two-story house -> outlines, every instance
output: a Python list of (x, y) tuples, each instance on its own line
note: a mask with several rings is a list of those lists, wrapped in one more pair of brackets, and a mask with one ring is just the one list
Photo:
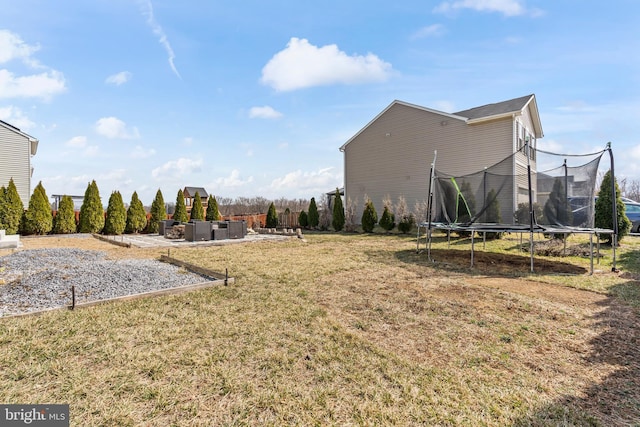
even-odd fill
[[(527, 162), (531, 165), (532, 172), (536, 171), (535, 150), (538, 139), (544, 137), (535, 96), (531, 95), (451, 113), (444, 112), (395, 100), (340, 148), (344, 155), (344, 182), (345, 200), (350, 199), (357, 203), (356, 220), (360, 221), (365, 197), (371, 198), (378, 213), (383, 212), (382, 200), (388, 195), (395, 204), (400, 196), (404, 196), (409, 210), (413, 210), (416, 203), (424, 203), (428, 199), (430, 171), (437, 150), (437, 170), (458, 176), (480, 171), (499, 162), (517, 152), (512, 161), (505, 165), (504, 175), (514, 175), (512, 190), (501, 196), (500, 205), (505, 211), (504, 218), (512, 217), (517, 205), (528, 201)], [(524, 148), (526, 144), (530, 147), (528, 160)]]

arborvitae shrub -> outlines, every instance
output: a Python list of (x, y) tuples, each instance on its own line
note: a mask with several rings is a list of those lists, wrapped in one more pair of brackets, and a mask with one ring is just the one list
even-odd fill
[(276, 228), (278, 224), (278, 219), (277, 212), (275, 206), (273, 202), (270, 203), (268, 210), (266, 220), (266, 227), (269, 228)]
[(373, 202), (369, 199), (366, 203), (362, 216), (361, 220), (361, 224), (364, 231), (369, 233), (374, 231), (373, 230), (378, 221), (377, 214)]
[(127, 222), (126, 217), (127, 213), (120, 192), (114, 190), (109, 199), (104, 229), (104, 234), (111, 235), (119, 235), (123, 233), (126, 227)]
[(388, 232), (390, 232), (395, 226), (395, 218), (393, 213), (389, 210), (388, 206), (384, 206), (383, 214), (382, 215), (380, 219), (379, 224), (382, 228)]
[(563, 225), (571, 225), (572, 214), (570, 205), (567, 199), (564, 187), (560, 179), (555, 179), (552, 189), (544, 206), (543, 212), (545, 224), (556, 225), (562, 226)]
[(340, 189), (336, 189), (333, 210), (333, 216), (332, 225), (335, 231), (340, 231), (344, 229), (345, 223), (345, 214), (343, 204), (339, 190)]
[(319, 214), (315, 199), (313, 196), (310, 201), (308, 213), (308, 224), (311, 228), (315, 228), (318, 227), (319, 223)]
[(300, 227), (304, 228), (308, 227), (308, 217), (307, 213), (303, 210), (304, 211), (301, 211), (298, 217), (298, 223)]
[(177, 194), (176, 201), (175, 210), (172, 218), (176, 221), (181, 222), (187, 222), (188, 220), (185, 203), (183, 191), (179, 190)]
[(206, 220), (209, 221), (217, 221), (221, 218), (216, 198), (212, 195), (210, 195), (208, 201), (206, 212)]
[(204, 220), (204, 210), (199, 192), (196, 191), (192, 208), (190, 214), (190, 220)]
[(79, 221), (79, 232), (84, 233), (100, 233), (104, 226), (104, 211), (96, 182), (93, 180), (88, 186), (85, 192), (83, 203), (80, 210)]
[[(595, 228), (609, 229), (613, 229), (612, 201), (612, 190), (611, 173), (607, 171), (603, 178), (595, 205), (595, 218), (594, 222)], [(625, 213), (625, 205), (621, 198), (621, 193), (616, 179), (615, 184), (615, 195), (616, 211), (618, 227), (618, 235), (617, 240), (620, 241), (628, 234), (631, 227), (631, 223)], [(601, 235), (607, 242), (612, 243), (612, 234)]]
[(162, 193), (160, 189), (158, 189), (155, 197), (152, 203), (150, 213), (151, 213), (148, 226), (148, 233), (158, 233), (159, 229), (159, 223), (167, 218), (166, 210), (164, 201)]
[(24, 206), (12, 178), (11, 178), (7, 187), (3, 192), (3, 196), (0, 202), (0, 229), (6, 230), (6, 234), (16, 234), (20, 231), (21, 223), (24, 211)]
[(127, 233), (138, 233), (143, 230), (144, 230), (147, 224), (146, 215), (143, 204), (139, 199), (137, 194), (134, 190), (131, 200), (130, 205), (127, 211), (126, 228)]
[(414, 216), (410, 211), (409, 213), (405, 213), (401, 218), (398, 224), (398, 227), (399, 231), (405, 234), (409, 233), (411, 231), (415, 224), (415, 220)]
[[(520, 203), (514, 215), (517, 223), (520, 224), (531, 225), (530, 216), (529, 203)], [(533, 206), (534, 217), (535, 223), (540, 224), (544, 224), (543, 209), (538, 203), (534, 203)]]
[(32, 234), (41, 235), (49, 233), (53, 227), (53, 220), (51, 208), (47, 195), (40, 181), (34, 190), (34, 191), (30, 199), (28, 208), (25, 214), (23, 227), (26, 234)]
[[(491, 189), (488, 194), (485, 202), (488, 206), (485, 212), (486, 222), (491, 223), (501, 223), (501, 217), (499, 203), (497, 199), (497, 194), (495, 190)], [(486, 238), (491, 239), (497, 239), (501, 238), (503, 233), (497, 232), (486, 232)]]
[(76, 219), (74, 209), (74, 203), (72, 198), (65, 194), (60, 201), (58, 208), (58, 210), (53, 222), (53, 233), (58, 234), (66, 234), (75, 233), (77, 229)]

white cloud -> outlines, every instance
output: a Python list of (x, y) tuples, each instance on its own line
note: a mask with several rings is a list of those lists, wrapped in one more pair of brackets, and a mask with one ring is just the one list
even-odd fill
[(32, 58), (32, 54), (39, 50), (39, 46), (32, 46), (25, 43), (18, 35), (6, 30), (0, 30), (0, 63), (5, 63), (15, 59), (20, 59), (29, 65), (35, 67), (39, 64)]
[(336, 173), (333, 167), (329, 167), (309, 172), (305, 172), (298, 170), (289, 173), (282, 177), (274, 179), (271, 183), (269, 187), (272, 191), (288, 192), (291, 190), (296, 190), (301, 193), (312, 194), (320, 194), (342, 186), (342, 172)]
[(156, 150), (152, 148), (150, 149), (144, 149), (141, 145), (137, 145), (134, 149), (131, 154), (131, 157), (135, 159), (142, 159), (151, 157), (155, 155), (156, 154)]
[(194, 141), (192, 137), (185, 137), (182, 141), (182, 145), (186, 146), (190, 146), (192, 145)]
[(119, 86), (127, 82), (132, 78), (132, 74), (127, 71), (123, 71), (116, 74), (114, 74), (108, 77), (105, 81), (108, 84)]
[(506, 16), (516, 16), (526, 14), (526, 9), (522, 0), (460, 0), (458, 1), (446, 1), (437, 6), (434, 10), (434, 12), (443, 13), (450, 13), (462, 9), (470, 9), (483, 12), (496, 12), (501, 13)]
[(168, 60), (171, 68), (177, 77), (181, 79), (181, 77), (174, 63), (175, 55), (173, 50), (163, 29), (154, 18), (153, 6), (150, 0), (142, 0), (140, 3), (143, 9), (142, 12), (147, 19), (147, 23), (151, 28), (153, 32), (158, 38), (159, 43), (163, 46), (168, 56)]
[(65, 146), (69, 147), (76, 151), (73, 153), (80, 153), (84, 157), (96, 157), (99, 153), (99, 147), (96, 145), (89, 145), (88, 140), (86, 136), (76, 136), (65, 142)]
[(203, 163), (202, 159), (197, 159), (179, 158), (179, 159), (170, 161), (157, 168), (153, 169), (151, 173), (153, 178), (160, 179), (168, 179), (179, 178), (194, 172), (200, 172), (202, 168)]
[(430, 37), (435, 37), (443, 35), (445, 32), (444, 26), (440, 24), (434, 24), (422, 28), (415, 32), (411, 37), (412, 40), (419, 39)]
[(283, 143), (278, 144), (278, 149), (281, 150), (286, 150), (289, 146), (290, 145), (286, 142), (281, 142)]
[(6, 107), (0, 108), (0, 120), (10, 124), (22, 130), (27, 130), (35, 125), (29, 118), (24, 115), (22, 111), (18, 108), (13, 106)]
[(23, 76), (18, 77), (11, 72), (5, 69), (0, 69), (0, 98), (41, 98), (45, 100), (49, 99), (54, 95), (64, 92), (66, 89), (64, 75), (58, 71), (52, 70), (35, 75)]
[(96, 129), (97, 133), (111, 139), (134, 139), (139, 138), (139, 133), (137, 128), (127, 129), (126, 123), (115, 117), (107, 117), (99, 119), (96, 123)]
[(275, 54), (263, 68), (261, 82), (279, 91), (288, 91), (310, 87), (335, 84), (354, 84), (385, 81), (389, 78), (392, 68), (391, 64), (383, 61), (375, 55), (370, 53), (365, 56), (349, 56), (338, 48), (336, 44), (318, 47), (311, 44), (305, 39), (294, 38), (290, 39), (285, 49)]
[(235, 168), (228, 177), (219, 178), (215, 180), (215, 187), (219, 188), (223, 191), (230, 189), (235, 189), (251, 183), (253, 183), (254, 179), (252, 175), (246, 179), (242, 179), (240, 176), (240, 172)]
[(76, 136), (65, 142), (65, 146), (77, 148), (84, 148), (87, 144), (87, 137), (85, 136)]
[(264, 106), (260, 107), (252, 107), (249, 112), (249, 118), (253, 118), (276, 119), (282, 117), (282, 113), (279, 112), (269, 106)]
[[(11, 71), (7, 69), (0, 69), (0, 98), (40, 98), (44, 100), (49, 100), (52, 96), (60, 93), (66, 91), (65, 80), (63, 74), (55, 70), (49, 69), (39, 74), (23, 76), (17, 76)], [(0, 30), (0, 64), (11, 62), (13, 60), (18, 59), (31, 68), (40, 69), (48, 69), (42, 65), (32, 55), (39, 50), (39, 46), (30, 45), (24, 42), (18, 35), (6, 30)]]

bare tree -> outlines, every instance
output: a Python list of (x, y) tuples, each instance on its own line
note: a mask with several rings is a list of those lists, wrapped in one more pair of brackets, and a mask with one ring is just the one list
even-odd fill
[(356, 221), (357, 201), (357, 197), (354, 201), (349, 197), (348, 197), (345, 204), (345, 231), (350, 232), (355, 231), (357, 226)]
[(427, 200), (422, 200), (424, 201), (416, 201), (414, 209), (415, 216), (416, 218), (416, 222), (419, 224), (426, 221), (429, 209), (429, 205)]
[(326, 194), (320, 195), (320, 201), (319, 212), (320, 210), (319, 225), (320, 229), (325, 231), (329, 229), (332, 221), (332, 213), (329, 207), (330, 203), (329, 200), (330, 196)]

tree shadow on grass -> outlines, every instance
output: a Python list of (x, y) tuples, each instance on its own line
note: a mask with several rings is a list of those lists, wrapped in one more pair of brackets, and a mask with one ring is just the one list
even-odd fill
[[(580, 396), (566, 395), (543, 407), (537, 408), (513, 424), (517, 426), (579, 425), (632, 426), (640, 426), (640, 318), (638, 310), (623, 303), (617, 297), (608, 297), (599, 304), (603, 308), (594, 317), (594, 329), (601, 332), (589, 341), (590, 352), (583, 357), (584, 363), (588, 369), (596, 374), (600, 369), (608, 369), (614, 371), (603, 379), (596, 379)], [(635, 282), (622, 285), (640, 287), (640, 283)]]

